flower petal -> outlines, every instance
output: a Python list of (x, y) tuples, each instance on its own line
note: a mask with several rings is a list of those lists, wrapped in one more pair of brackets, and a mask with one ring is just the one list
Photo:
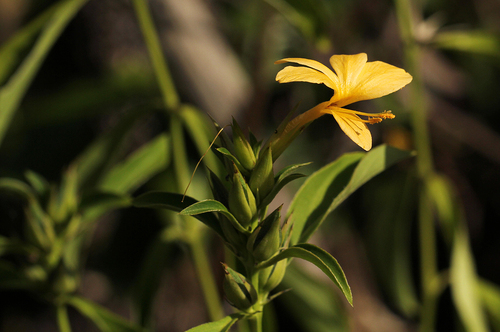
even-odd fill
[(358, 101), (378, 98), (387, 95), (400, 89), (412, 81), (412, 76), (402, 69), (379, 61), (366, 63), (362, 70), (357, 77), (357, 85), (349, 91), (349, 95), (344, 98), (337, 106), (341, 107)]
[(334, 89), (333, 83), (329, 77), (323, 73), (314, 69), (306, 67), (300, 67), (288, 66), (283, 69), (279, 71), (276, 77), (276, 81), (281, 83), (296, 82), (306, 82), (320, 84), (324, 84), (330, 88)]
[(356, 87), (358, 81), (358, 77), (367, 62), (367, 57), (366, 53), (359, 53), (361, 54), (349, 55), (333, 55), (330, 59), (330, 63), (339, 79), (339, 84), (335, 93), (334, 100), (339, 100), (350, 96), (352, 89)]
[(339, 108), (329, 108), (325, 110), (332, 114), (342, 130), (351, 140), (365, 150), (368, 151), (372, 148), (372, 137), (370, 132), (367, 126), (357, 115), (353, 114), (350, 110)]
[(328, 86), (335, 90), (338, 86), (339, 82), (337, 75), (330, 69), (321, 63), (317, 61), (308, 59), (300, 58), (287, 58), (276, 61), (275, 64), (279, 64), (289, 62), (295, 63), (312, 68), (322, 73), (331, 80), (331, 86), (325, 83)]

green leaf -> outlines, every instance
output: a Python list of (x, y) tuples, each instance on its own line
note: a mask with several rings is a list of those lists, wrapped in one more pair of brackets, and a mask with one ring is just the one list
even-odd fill
[(102, 180), (99, 185), (100, 190), (120, 194), (130, 193), (148, 180), (156, 174), (163, 170), (168, 166), (170, 157), (169, 149), (170, 143), (170, 138), (165, 134), (161, 134), (136, 151), (124, 161), (114, 166), (105, 176)]
[(225, 332), (229, 330), (243, 315), (237, 313), (224, 317), (223, 319), (213, 322), (203, 324), (192, 328), (185, 332)]
[(461, 207), (455, 193), (457, 192), (449, 180), (445, 176), (435, 173), (425, 178), (425, 186), (428, 197), (431, 199), (435, 207), (439, 222), (442, 228), (444, 237), (450, 247), (453, 240), (453, 237), (458, 221), (464, 218), (462, 214)]
[(0, 178), (0, 192), (4, 191), (9, 193), (15, 194), (24, 198), (30, 202), (36, 201), (36, 197), (35, 193), (31, 187), (25, 183), (19, 180), (12, 178)]
[(457, 229), (454, 238), (454, 242), (452, 250), (451, 264), (450, 269), (450, 284), (452, 296), (459, 315), (465, 327), (466, 331), (480, 332), (489, 330), (483, 310), (479, 292), (478, 278), (475, 269), (473, 256), (471, 250), (465, 225), (461, 224)]
[(207, 199), (208, 200), (201, 201), (191, 205), (180, 212), (180, 214), (185, 215), (195, 216), (201, 214), (212, 212), (218, 212), (222, 214), (227, 217), (233, 226), (238, 230), (243, 233), (249, 233), (249, 231), (244, 228), (229, 211), (223, 204), (215, 200)]
[(133, 298), (136, 320), (141, 326), (150, 327), (154, 309), (155, 298), (158, 293), (158, 289), (160, 285), (164, 270), (171, 260), (173, 244), (163, 239), (163, 234), (159, 234), (151, 243), (139, 270), (137, 278), (133, 286)]
[(9, 40), (4, 43), (0, 49), (0, 62), (3, 66), (0, 66), (0, 86), (4, 84), (10, 74), (15, 70), (15, 66), (20, 62), (19, 55), (26, 49), (33, 44), (33, 42), (41, 30), (47, 22), (59, 8), (62, 2), (60, 2), (51, 6), (21, 29), (13, 36)]
[(280, 181), (288, 175), (294, 172), (299, 168), (312, 164), (312, 162), (308, 162), (306, 163), (290, 165), (286, 166), (275, 175), (275, 182), (279, 182)]
[(114, 209), (127, 207), (131, 205), (131, 197), (124, 195), (118, 195), (113, 193), (101, 192), (94, 192), (83, 196), (80, 204), (79, 209), (82, 214), (82, 222), (90, 222), (96, 220), (98, 217), (107, 212)]
[(285, 249), (268, 260), (258, 265), (258, 268), (264, 268), (269, 267), (284, 259), (297, 257), (306, 260), (312, 263), (322, 270), (341, 290), (352, 307), (353, 303), (351, 290), (344, 273), (337, 260), (324, 250), (314, 245), (306, 243), (302, 243)]
[(283, 187), (287, 184), (294, 180), (301, 178), (306, 177), (306, 175), (297, 173), (292, 173), (294, 174), (290, 174), (287, 176), (281, 176), (275, 184), (273, 188), (269, 194), (264, 198), (260, 204), (261, 208), (262, 207), (269, 205)]
[(475, 30), (457, 30), (455, 31), (443, 31), (438, 33), (434, 38), (433, 43), (436, 47), (446, 49), (494, 56), (499, 57), (500, 55), (500, 37), (485, 31)]
[(485, 308), (491, 318), (492, 325), (495, 331), (500, 331), (500, 288), (499, 286), (488, 281), (483, 279), (479, 279), (479, 293), (482, 299)]
[(60, 1), (61, 5), (55, 10), (45, 24), (41, 33), (31, 51), (24, 60), (20, 67), (16, 71), (9, 80), (0, 90), (0, 145), (4, 137), (14, 114), (17, 110), (34, 77), (51, 48), (69, 22), (80, 9), (88, 0), (68, 0), (66, 1)]
[(39, 249), (29, 244), (24, 243), (16, 238), (11, 239), (7, 237), (0, 235), (0, 257), (6, 254), (10, 254), (14, 253), (17, 254), (30, 255), (35, 255), (39, 254)]
[(289, 289), (293, 290), (283, 294), (276, 300), (282, 308), (286, 309), (286, 316), (291, 317), (292, 324), (300, 325), (304, 331), (325, 332), (346, 332), (350, 331), (348, 314), (347, 312), (348, 308), (344, 304), (329, 282), (320, 276), (306, 270), (307, 266), (291, 263), (287, 268), (285, 276), (279, 287), (280, 290)]
[[(193, 198), (179, 194), (159, 191), (152, 191), (143, 194), (133, 199), (132, 206), (143, 208), (162, 208), (174, 211), (179, 212), (192, 205), (199, 202)], [(219, 224), (219, 222), (215, 215), (211, 213), (206, 213), (199, 215), (195, 215), (195, 217), (216, 232), (223, 238), (225, 238)]]
[(67, 311), (67, 309), (66, 305), (57, 305), (56, 311), (56, 315), (58, 324), (59, 332), (71, 332), (71, 327)]
[(72, 167), (76, 166), (79, 179), (79, 188), (85, 187), (89, 187), (93, 188), (99, 180), (112, 182), (112, 179), (106, 180), (107, 172), (109, 172), (123, 152), (124, 139), (138, 119), (139, 119), (150, 112), (145, 112), (143, 108), (135, 108), (122, 117), (117, 125), (111, 130), (98, 138), (82, 153), (74, 161)]
[(83, 315), (90, 319), (102, 332), (130, 332), (145, 331), (144, 329), (129, 322), (120, 316), (97, 304), (83, 298), (74, 296), (69, 299), (68, 303), (78, 310)]
[(27, 170), (25, 173), (25, 177), (31, 185), (36, 192), (39, 197), (44, 197), (49, 194), (50, 188), (49, 182), (42, 176), (39, 174), (31, 170)]
[(235, 164), (238, 169), (243, 175), (248, 176), (249, 174), (248, 170), (247, 170), (242, 166), (240, 162), (230, 151), (223, 147), (220, 147), (215, 150), (217, 151), (225, 157), (231, 162)]
[(291, 205), (288, 213), (294, 226), (294, 233), (292, 237), (292, 243), (298, 243), (305, 242), (321, 224), (329, 213), (341, 204), (345, 199), (366, 182), (395, 163), (411, 156), (411, 152), (400, 150), (389, 146), (381, 145), (366, 153), (357, 152), (346, 154), (335, 161), (317, 171), (308, 178), (297, 193)]
[(378, 283), (390, 302), (408, 317), (415, 317), (420, 309), (412, 271), (411, 248), (412, 244), (410, 240), (413, 223), (407, 222), (414, 217), (415, 209), (415, 193), (417, 181), (413, 173), (402, 171), (384, 173), (367, 183), (363, 195), (363, 207), (366, 207), (365, 224), (366, 251), (370, 259), (372, 267), (378, 278)]
[(205, 113), (203, 113), (191, 106), (187, 105), (183, 105), (180, 110), (179, 114), (191, 138), (195, 144), (200, 155), (204, 155), (203, 158), (205, 165), (217, 173), (221, 165), (217, 158), (211, 150), (207, 151), (211, 141), (215, 138), (215, 133), (213, 132), (211, 124), (208, 120)]

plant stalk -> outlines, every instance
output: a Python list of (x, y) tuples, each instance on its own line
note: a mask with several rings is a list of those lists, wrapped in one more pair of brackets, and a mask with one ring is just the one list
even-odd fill
[(400, 34), (404, 44), (405, 61), (407, 69), (413, 77), (413, 81), (410, 85), (410, 103), (415, 146), (417, 151), (417, 168), (420, 185), (419, 206), (419, 214), (418, 218), (419, 226), (420, 263), (421, 275), (422, 303), (420, 331), (433, 331), (435, 327), (435, 310), (440, 289), (432, 286), (438, 278), (436, 242), (436, 234), (433, 215), (433, 206), (425, 190), (425, 183), (434, 171), (429, 132), (427, 122), (428, 105), (425, 96), (425, 90), (420, 68), (421, 59), (420, 54), (420, 48), (414, 37), (413, 31), (414, 25), (412, 11), (412, 3), (408, 0), (395, 0), (398, 21), (400, 29)]

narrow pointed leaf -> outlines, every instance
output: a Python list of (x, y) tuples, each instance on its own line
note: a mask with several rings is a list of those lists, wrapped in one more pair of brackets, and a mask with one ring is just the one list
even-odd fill
[(294, 172), (299, 168), (312, 164), (312, 162), (308, 162), (306, 163), (290, 165), (285, 167), (281, 170), (275, 175), (275, 182), (278, 182), (290, 174)]
[[(193, 198), (174, 193), (157, 191), (152, 191), (143, 194), (133, 199), (132, 205), (136, 207), (145, 208), (162, 208), (177, 212), (180, 212), (186, 208), (198, 202), (198, 201)], [(213, 213), (203, 213), (201, 214), (192, 215), (216, 232), (223, 238), (224, 238), (222, 230), (216, 217)]]
[(269, 267), (284, 259), (293, 258), (300, 258), (308, 261), (312, 263), (322, 270), (340, 289), (350, 304), (353, 305), (352, 292), (342, 269), (334, 257), (324, 250), (312, 244), (303, 243), (288, 248), (282, 251), (268, 260), (260, 264), (258, 267), (261, 268)]
[(488, 313), (495, 331), (500, 331), (500, 287), (493, 283), (483, 279), (479, 279), (479, 292), (481, 296), (485, 309)]
[(97, 304), (83, 298), (74, 296), (69, 299), (68, 303), (76, 309), (83, 315), (88, 318), (103, 332), (131, 332), (144, 331), (144, 329), (129, 322), (120, 316)]
[(450, 271), (450, 284), (452, 296), (459, 315), (465, 327), (465, 331), (484, 332), (489, 330), (484, 313), (479, 293), (479, 288), (478, 277), (475, 270), (474, 261), (468, 238), (468, 234), (464, 225), (460, 225), (457, 229), (454, 238), (454, 244), (452, 249), (452, 253)]
[(295, 197), (288, 212), (294, 225), (294, 233), (292, 237), (292, 243), (300, 243), (305, 242), (321, 224), (329, 213), (337, 207), (349, 196), (362, 185), (375, 176), (399, 161), (412, 156), (411, 152), (401, 150), (388, 146), (382, 145), (365, 154), (359, 152), (346, 154), (313, 174), (307, 179)]
[(229, 331), (230, 328), (242, 317), (241, 314), (233, 314), (223, 318), (220, 320), (213, 322), (203, 324), (192, 328), (185, 332), (224, 332)]
[(345, 332), (350, 331), (349, 322), (348, 307), (344, 305), (342, 300), (331, 286), (331, 283), (320, 276), (307, 271), (307, 266), (292, 263), (287, 268), (285, 276), (278, 289), (290, 289), (292, 290), (280, 296), (277, 300), (290, 317), (294, 317), (294, 321), (303, 331), (326, 332)]
[(170, 155), (169, 151), (170, 141), (169, 137), (165, 134), (161, 134), (136, 151), (124, 161), (116, 165), (108, 172), (100, 183), (99, 187), (102, 191), (113, 192), (119, 194), (129, 193), (163, 170), (168, 166), (170, 159)]
[(4, 86), (0, 87), (0, 145), (4, 137), (8, 127), (27, 90), (45, 58), (55, 42), (69, 22), (88, 0), (70, 0), (62, 2), (60, 6), (54, 11), (42, 29), (41, 33), (32, 49), (20, 66)]
[(294, 180), (301, 178), (306, 177), (306, 175), (298, 173), (294, 173), (286, 176), (281, 176), (279, 180), (278, 180), (269, 194), (264, 198), (260, 204), (260, 206), (265, 206), (269, 205), (283, 187), (287, 184)]
[(228, 218), (232, 225), (241, 232), (248, 233), (248, 232), (237, 220), (229, 211), (223, 204), (214, 200), (209, 199), (195, 203), (181, 211), (180, 214), (185, 215), (196, 216), (202, 214), (213, 212), (221, 213)]
[(83, 197), (81, 202), (79, 208), (82, 214), (82, 222), (93, 221), (103, 214), (114, 209), (123, 208), (130, 206), (132, 201), (130, 197), (126, 195), (119, 195), (111, 193), (101, 192), (94, 192), (94, 193), (87, 195)]
[(99, 137), (77, 157), (73, 163), (77, 168), (79, 179), (79, 187), (93, 187), (101, 181), (112, 181), (112, 179), (107, 179), (107, 174), (115, 165), (122, 154), (124, 146), (125, 138), (136, 122), (138, 120), (150, 111), (146, 112), (141, 108), (137, 108), (132, 110), (122, 117), (116, 126), (108, 132)]
[(473, 53), (476, 54), (481, 54), (500, 57), (500, 38), (496, 35), (486, 32), (488, 31), (474, 30), (457, 30), (455, 31), (443, 31), (438, 33), (433, 40), (433, 44), (439, 48)]

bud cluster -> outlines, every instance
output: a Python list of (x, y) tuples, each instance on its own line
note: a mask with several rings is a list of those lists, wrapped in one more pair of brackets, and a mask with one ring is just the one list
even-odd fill
[[(227, 300), (240, 310), (246, 310), (254, 304), (258, 299), (262, 299), (282, 281), (286, 268), (287, 260), (283, 260), (274, 265), (261, 269), (257, 269), (258, 264), (271, 258), (288, 245), (292, 227), (286, 222), (281, 226), (281, 207), (268, 214), (268, 205), (285, 184), (303, 175), (292, 173), (299, 165), (288, 167), (275, 175), (273, 165), (276, 155), (273, 156), (273, 144), (267, 144), (263, 147), (251, 132), (248, 140), (237, 123), (234, 119), (231, 125), (233, 135), (232, 139), (223, 132), (214, 146), (214, 151), (225, 167), (227, 173), (226, 177), (218, 177), (214, 172), (210, 171), (210, 183), (214, 198), (225, 206), (231, 215), (219, 214), (219, 221), (225, 242), (244, 266), (244, 275), (232, 270), (224, 264), (225, 276), (224, 288)], [(253, 292), (259, 295), (254, 296)]]

